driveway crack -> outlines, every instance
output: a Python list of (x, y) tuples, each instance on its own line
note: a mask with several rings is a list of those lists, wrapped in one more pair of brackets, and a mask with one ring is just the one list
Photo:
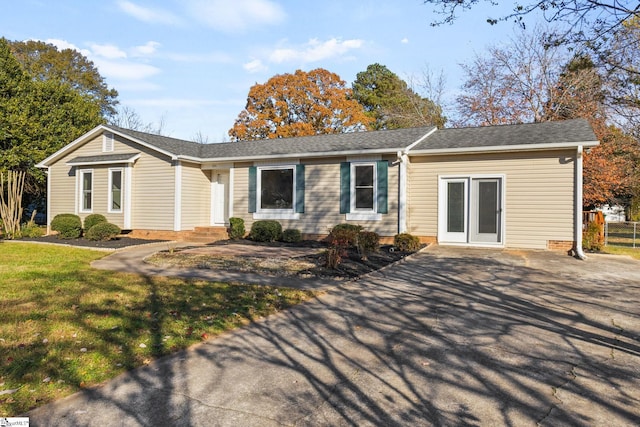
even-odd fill
[(570, 378), (560, 385), (556, 387), (552, 387), (552, 395), (559, 403), (551, 406), (545, 415), (535, 424), (539, 426), (550, 416), (554, 409), (558, 407), (559, 405), (563, 405), (565, 403), (560, 398), (557, 393), (564, 388), (570, 383), (574, 381), (577, 377), (576, 369), (580, 366), (576, 365), (572, 365), (571, 369), (569, 372)]

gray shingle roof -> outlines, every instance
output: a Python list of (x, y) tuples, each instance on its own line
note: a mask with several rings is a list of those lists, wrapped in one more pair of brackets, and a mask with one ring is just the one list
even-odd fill
[[(332, 153), (343, 153), (368, 151), (394, 153), (407, 147), (432, 131), (435, 127), (426, 127), (310, 136), (290, 138), (207, 144), (203, 144), (111, 126), (106, 127), (134, 138), (176, 156), (185, 156), (201, 160), (214, 159), (219, 161), (239, 159), (309, 156)], [(588, 122), (582, 119), (564, 121), (483, 127), (448, 129), (437, 130), (413, 148), (410, 152), (436, 150), (461, 150), (488, 147), (530, 146), (534, 149), (536, 145), (587, 142), (597, 140)]]
[(449, 129), (439, 130), (424, 141), (414, 147), (413, 151), (459, 149), (478, 147), (504, 147), (522, 145), (531, 145), (533, 149), (535, 145), (543, 144), (589, 142), (598, 140), (587, 120), (583, 119), (575, 119), (563, 121), (525, 124)]
[(344, 152), (367, 150), (383, 150), (391, 153), (404, 148), (431, 131), (434, 127), (425, 127), (391, 130), (347, 133), (252, 141), (245, 141), (225, 143), (202, 144), (110, 126), (108, 127), (123, 134), (128, 135), (175, 155), (194, 157), (202, 159), (231, 159), (257, 157), (304, 155), (319, 153)]
[(99, 155), (89, 156), (82, 156), (76, 157), (68, 162), (66, 163), (72, 165), (80, 165), (105, 163), (123, 163), (127, 162), (141, 153), (122, 153), (120, 154)]

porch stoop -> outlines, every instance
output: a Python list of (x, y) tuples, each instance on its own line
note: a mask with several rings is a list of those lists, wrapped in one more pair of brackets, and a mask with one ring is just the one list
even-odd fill
[(226, 226), (204, 226), (200, 227), (195, 227), (193, 231), (186, 236), (185, 235), (185, 240), (190, 241), (201, 243), (209, 243), (228, 239), (228, 234)]

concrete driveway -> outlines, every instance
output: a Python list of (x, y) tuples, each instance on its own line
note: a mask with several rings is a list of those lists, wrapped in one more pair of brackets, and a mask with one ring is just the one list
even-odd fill
[(317, 300), (119, 377), (100, 388), (90, 390), (30, 412), (31, 424), (53, 426), (90, 425), (261, 426), (300, 425), (470, 425), (554, 426), (571, 425), (631, 426), (640, 424), (640, 261), (596, 255), (583, 262), (551, 252), (507, 251), (433, 247), (409, 260), (361, 280), (343, 285)]

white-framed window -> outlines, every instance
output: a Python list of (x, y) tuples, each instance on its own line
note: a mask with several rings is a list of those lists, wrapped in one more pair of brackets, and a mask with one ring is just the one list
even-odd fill
[(80, 212), (87, 213), (92, 212), (93, 208), (93, 170), (89, 169), (84, 170), (79, 170), (80, 178), (80, 204), (79, 208)]
[(357, 163), (355, 162), (351, 164), (351, 181), (350, 185), (351, 197), (351, 212), (356, 213), (376, 213), (377, 209), (377, 190), (376, 163)]
[(384, 160), (364, 160), (360, 161), (342, 162), (340, 166), (340, 213), (345, 215), (347, 221), (381, 221), (384, 214), (388, 214), (388, 162)]
[(257, 182), (258, 188), (258, 212), (265, 211), (288, 213), (293, 213), (295, 206), (295, 168), (292, 166), (275, 166), (271, 167), (258, 167), (258, 178)]
[(123, 195), (124, 173), (122, 168), (109, 168), (108, 184), (109, 188), (108, 201), (108, 212), (113, 213), (122, 213)]
[(272, 165), (251, 167), (249, 171), (249, 212), (253, 213), (254, 219), (299, 219), (300, 214), (304, 212), (304, 165), (298, 164), (292, 165)]
[(103, 135), (103, 144), (102, 151), (105, 152), (113, 152), (114, 150), (114, 134), (109, 132), (105, 132)]

